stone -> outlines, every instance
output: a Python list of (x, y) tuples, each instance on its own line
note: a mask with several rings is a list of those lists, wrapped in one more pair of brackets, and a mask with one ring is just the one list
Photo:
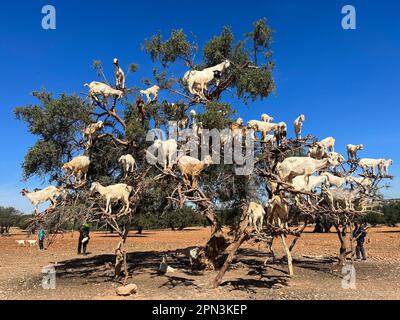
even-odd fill
[(117, 295), (122, 296), (129, 296), (133, 294), (136, 294), (138, 289), (136, 285), (134, 284), (129, 284), (129, 285), (121, 287), (118, 287), (116, 290)]

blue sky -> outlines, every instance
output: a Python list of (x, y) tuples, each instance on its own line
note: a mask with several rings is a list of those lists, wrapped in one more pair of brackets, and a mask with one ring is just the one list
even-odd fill
[[(182, 29), (196, 34), (200, 45), (215, 34), (219, 34), (224, 25), (229, 25), (238, 37), (249, 31), (252, 23), (265, 16), (275, 31), (273, 48), (276, 67), (275, 78), (278, 92), (269, 99), (252, 104), (248, 107), (235, 105), (244, 119), (258, 119), (261, 113), (272, 114), (278, 121), (285, 121), (291, 125), (294, 119), (301, 113), (307, 115), (303, 133), (311, 133), (321, 139), (330, 136), (336, 137), (338, 151), (344, 153), (347, 143), (366, 145), (362, 157), (391, 158), (395, 161), (390, 173), (399, 175), (400, 152), (399, 148), (400, 134), (399, 126), (400, 76), (400, 22), (398, 18), (400, 3), (395, 1), (278, 0), (247, 0), (239, 5), (232, 1), (151, 1), (151, 7), (142, 1), (40, 1), (26, 0), (15, 2), (2, 2), (0, 14), (0, 62), (2, 74), (0, 102), (0, 205), (13, 206), (25, 212), (31, 211), (31, 205), (18, 194), (23, 187), (33, 188), (45, 186), (40, 180), (21, 181), (21, 164), (27, 149), (35, 143), (35, 137), (29, 135), (24, 124), (14, 119), (13, 108), (35, 102), (30, 92), (44, 88), (56, 94), (84, 92), (83, 84), (97, 79), (90, 65), (94, 59), (101, 59), (107, 67), (114, 57), (119, 57), (123, 67), (134, 61), (140, 65), (140, 71), (128, 80), (128, 86), (138, 85), (141, 78), (151, 76), (152, 65), (149, 58), (140, 49), (144, 39), (160, 31), (166, 34), (172, 29)], [(47, 4), (53, 4), (57, 10), (57, 30), (47, 32), (41, 28), (41, 8)], [(348, 3), (354, 5), (357, 11), (357, 30), (343, 30), (341, 26), (341, 8)], [(392, 189), (387, 192), (387, 197), (400, 197), (400, 184), (394, 179)], [(111, 64), (107, 72), (112, 73)]]

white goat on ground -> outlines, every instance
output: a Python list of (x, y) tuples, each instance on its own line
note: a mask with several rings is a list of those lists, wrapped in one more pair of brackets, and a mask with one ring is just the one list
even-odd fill
[(249, 224), (250, 226), (255, 228), (256, 231), (259, 232), (262, 230), (264, 221), (264, 217), (266, 213), (262, 205), (259, 204), (251, 201), (247, 209), (247, 213), (249, 217)]
[(316, 143), (318, 144), (323, 147), (324, 147), (327, 152), (334, 152), (334, 148), (336, 140), (332, 137), (328, 137)]
[(348, 159), (357, 159), (357, 152), (364, 149), (364, 148), (363, 144), (356, 145), (348, 144), (347, 147)]
[[(145, 90), (141, 90), (140, 93), (141, 94), (146, 96), (148, 104), (149, 103), (153, 101), (156, 101), (158, 98), (158, 94), (160, 90), (161, 90), (159, 86), (155, 85)], [(153, 96), (153, 98), (150, 97)]]
[(24, 247), (25, 245), (25, 240), (16, 240), (17, 245), (21, 247)]
[(89, 87), (89, 95), (91, 99), (96, 99), (99, 95), (103, 96), (104, 100), (107, 100), (107, 98), (116, 98), (120, 99), (123, 97), (124, 93), (123, 91), (115, 89), (108, 85), (104, 83), (94, 81), (89, 84), (85, 84), (86, 87)]
[(119, 63), (119, 61), (116, 57), (113, 61), (113, 63), (115, 66), (116, 87), (118, 90), (122, 90), (122, 92), (125, 88), (125, 76), (124, 72), (120, 66)]
[[(89, 157), (85, 156), (78, 156), (69, 162), (64, 164), (63, 167), (62, 167), (66, 175), (66, 180), (69, 184), (70, 178), (72, 176), (74, 177), (73, 184), (77, 183), (78, 180), (79, 184), (86, 182), (88, 170), (91, 163)], [(82, 181), (82, 176), (84, 177), (84, 181)]]
[(127, 154), (120, 157), (118, 161), (122, 167), (124, 171), (125, 175), (125, 179), (127, 177), (129, 173), (133, 173), (134, 172), (136, 167), (137, 167), (136, 161), (132, 155), (131, 154)]
[(225, 70), (230, 67), (231, 63), (229, 60), (225, 60), (225, 61), (215, 66), (205, 69), (201, 71), (193, 70), (186, 72), (183, 78), (183, 83), (187, 84), (189, 92), (194, 95), (197, 95), (206, 100), (204, 93), (208, 88), (208, 84), (216, 77), (216, 73), (221, 74)]
[(309, 181), (309, 177), (316, 172), (324, 170), (331, 166), (338, 165), (333, 159), (329, 158), (318, 160), (308, 157), (289, 157), (282, 162), (277, 164), (277, 170), (279, 178), (284, 182), (288, 183), (292, 183), (292, 180), (297, 176), (304, 176), (305, 185), (308, 185)]
[(121, 201), (123, 205), (119, 213), (124, 213), (129, 212), (130, 208), (129, 197), (133, 190), (134, 189), (126, 184), (119, 184), (113, 185), (106, 187), (102, 186), (99, 182), (94, 182), (92, 185), (91, 189), (90, 189), (92, 193), (98, 192), (100, 195), (106, 199), (106, 205), (105, 212), (111, 214), (112, 212), (112, 204), (116, 202)]
[(28, 243), (30, 247), (38, 245), (37, 244), (37, 240), (27, 240), (27, 244)]
[(36, 212), (38, 212), (38, 206), (43, 203), (50, 201), (53, 209), (57, 206), (57, 200), (56, 200), (62, 193), (62, 192), (59, 188), (52, 186), (50, 186), (42, 190), (34, 192), (30, 192), (26, 189), (23, 189), (21, 192), (22, 195), (28, 198), (34, 207)]
[(189, 177), (191, 177), (192, 181), (191, 185), (193, 189), (197, 188), (198, 183), (198, 179), (201, 173), (209, 166), (213, 163), (211, 156), (206, 156), (203, 162), (197, 159), (189, 156), (183, 156), (178, 159), (178, 168), (182, 175), (183, 180), (185, 184), (190, 184)]
[(383, 163), (384, 159), (376, 159), (364, 158), (359, 160), (359, 165), (363, 170), (365, 174), (368, 174), (368, 169), (371, 169), (372, 173), (372, 175), (375, 175), (375, 168), (378, 167), (380, 175), (381, 173), (382, 175), (381, 169), (382, 171)]
[(296, 136), (297, 139), (301, 139), (302, 131), (303, 124), (305, 120), (305, 117), (302, 113), (294, 122), (294, 128)]

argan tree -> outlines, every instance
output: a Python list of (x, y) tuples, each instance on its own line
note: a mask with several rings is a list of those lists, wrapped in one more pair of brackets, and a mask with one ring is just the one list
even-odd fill
[[(192, 109), (196, 111), (196, 120), (202, 124), (203, 130), (222, 130), (235, 127), (238, 115), (235, 107), (244, 104), (248, 106), (256, 100), (268, 98), (275, 89), (273, 77), (274, 65), (271, 47), (273, 33), (264, 18), (254, 23), (253, 28), (240, 38), (236, 38), (229, 27), (224, 27), (221, 33), (206, 42), (201, 50), (196, 42), (182, 30), (174, 30), (167, 36), (159, 33), (144, 41), (143, 49), (154, 64), (153, 70), (149, 70), (149, 79), (143, 79), (140, 88), (129, 87), (124, 90), (123, 98), (104, 99), (94, 95), (72, 96), (64, 94), (57, 98), (46, 92), (34, 93), (40, 104), (20, 107), (15, 110), (17, 118), (26, 122), (31, 133), (38, 136), (38, 141), (29, 151), (23, 164), (24, 178), (39, 176), (64, 188), (63, 198), (56, 210), (48, 210), (34, 219), (32, 225), (43, 224), (56, 231), (66, 223), (79, 224), (86, 222), (94, 222), (117, 232), (121, 238), (116, 250), (115, 274), (119, 278), (123, 272), (126, 280), (128, 276), (125, 245), (129, 229), (136, 217), (162, 214), (166, 215), (193, 210), (206, 219), (211, 227), (210, 239), (199, 251), (193, 267), (201, 270), (207, 268), (220, 270), (213, 285), (218, 286), (242, 243), (248, 240), (264, 241), (270, 245), (275, 237), (281, 237), (291, 267), (290, 252), (295, 243), (288, 247), (283, 239), (289, 234), (299, 236), (303, 229), (290, 230), (269, 220), (262, 233), (255, 233), (250, 223), (246, 208), (251, 201), (264, 203), (275, 195), (286, 194), (291, 207), (291, 219), (314, 219), (317, 215), (354, 217), (355, 213), (333, 210), (325, 200), (323, 192), (315, 194), (293, 190), (291, 185), (280, 180), (276, 168), (278, 163), (288, 157), (296, 155), (304, 156), (308, 147), (315, 145), (316, 139), (310, 136), (304, 139), (291, 140), (281, 136), (277, 144), (270, 144), (260, 139), (254, 140), (252, 131), (239, 125), (240, 133), (237, 137), (229, 136), (244, 154), (251, 148), (255, 164), (253, 171), (238, 175), (242, 166), (225, 160), (228, 143), (221, 143), (221, 149), (210, 148), (211, 137), (203, 134), (191, 150), (196, 149), (201, 153), (206, 149), (215, 157), (221, 160), (204, 171), (197, 187), (184, 183), (178, 169), (166, 170), (158, 164), (149, 163), (149, 148), (154, 142), (149, 139), (149, 131), (153, 129), (153, 138), (160, 138), (159, 130), (167, 131), (173, 122), (178, 131), (191, 130), (188, 126)], [(130, 199), (130, 211), (119, 213), (119, 205), (114, 205), (112, 214), (105, 213), (102, 199), (89, 191), (93, 181), (107, 185), (125, 183), (133, 187)], [(191, 94), (182, 78), (184, 74), (175, 77), (178, 70), (200, 70), (217, 65), (228, 60), (231, 66), (222, 72), (215, 74), (215, 79), (208, 86), (208, 90), (198, 95)], [(87, 180), (84, 185), (78, 186), (67, 183), (61, 169), (64, 163), (81, 154), (88, 156), (91, 162)], [(143, 103), (137, 90), (146, 88), (151, 85), (158, 85), (166, 99)], [(117, 159), (126, 154), (132, 154), (137, 163), (137, 171), (126, 178)], [(94, 135), (92, 144), (88, 149), (81, 132), (89, 125), (103, 120), (104, 128)], [(111, 67), (111, 63), (105, 65), (97, 59), (92, 66), (102, 82), (114, 86), (116, 82), (107, 80), (106, 74)], [(232, 224), (229, 233), (224, 229), (217, 212), (227, 213)], [(132, 63), (126, 73), (128, 82), (139, 66)], [(312, 202), (300, 200), (300, 205), (295, 205), (294, 196), (300, 194), (302, 198), (311, 197)], [(178, 137), (178, 146), (183, 148), (188, 145), (188, 138)], [(228, 248), (228, 257), (223, 256)], [(343, 168), (344, 173), (350, 170)]]

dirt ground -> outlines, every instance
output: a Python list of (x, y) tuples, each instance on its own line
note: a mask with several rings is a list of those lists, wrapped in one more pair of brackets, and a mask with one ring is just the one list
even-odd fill
[[(308, 230), (303, 235), (294, 250), (294, 265), (295, 277), (288, 277), (287, 268), (282, 258), (283, 253), (279, 240), (274, 245), (278, 261), (273, 262), (265, 247), (257, 244), (245, 244), (230, 269), (226, 274), (221, 287), (217, 289), (211, 289), (211, 283), (216, 274), (215, 272), (196, 273), (189, 270), (189, 261), (177, 250), (205, 244), (210, 234), (210, 229), (195, 228), (179, 231), (146, 231), (141, 235), (131, 233), (127, 243), (130, 274), (129, 283), (135, 283), (138, 287), (138, 294), (127, 298), (116, 297), (115, 288), (121, 285), (113, 280), (113, 270), (107, 267), (108, 262), (114, 263), (114, 250), (118, 242), (118, 237), (105, 233), (96, 233), (91, 236), (88, 256), (77, 256), (76, 250), (78, 235), (70, 233), (59, 237), (55, 243), (42, 253), (35, 247), (18, 247), (16, 241), (28, 238), (20, 231), (14, 229), (11, 236), (0, 238), (0, 299), (132, 299), (138, 300), (167, 299), (225, 299), (333, 299), (337, 300), (354, 299), (400, 299), (400, 228), (377, 227), (369, 230), (366, 248), (368, 258), (367, 262), (355, 262), (357, 289), (342, 289), (342, 267), (337, 265), (336, 258), (339, 245), (336, 234), (315, 234)], [(57, 273), (55, 290), (44, 290), (41, 285), (42, 278), (41, 269), (50, 264), (55, 264)], [(169, 265), (176, 269), (174, 273), (163, 275), (156, 273), (164, 253), (168, 256)], [(269, 257), (269, 262), (265, 267), (262, 262)]]

